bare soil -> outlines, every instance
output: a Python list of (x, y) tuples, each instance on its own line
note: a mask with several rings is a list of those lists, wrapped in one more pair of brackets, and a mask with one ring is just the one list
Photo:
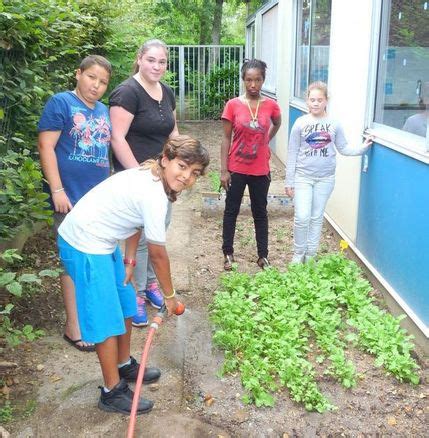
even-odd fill
[[(155, 408), (151, 413), (138, 417), (135, 436), (144, 437), (198, 438), (209, 437), (328, 437), (353, 436), (428, 437), (429, 393), (427, 358), (420, 354), (416, 356), (421, 366), (422, 384), (415, 386), (400, 383), (375, 366), (373, 357), (358, 351), (351, 351), (351, 357), (362, 377), (356, 389), (346, 390), (326, 376), (319, 381), (322, 390), (339, 409), (322, 414), (308, 412), (289, 398), (287, 390), (278, 394), (275, 408), (258, 408), (242, 404), (243, 389), (237, 374), (220, 378), (216, 374), (222, 363), (222, 353), (210, 343), (213, 329), (209, 321), (207, 308), (219, 284), (219, 276), (223, 273), (221, 246), (221, 216), (202, 217), (201, 191), (210, 189), (210, 180), (204, 177), (191, 192), (183, 194), (174, 206), (168, 244), (175, 287), (187, 308), (185, 315), (169, 318), (157, 331), (148, 362), (161, 367), (163, 375), (158, 384), (143, 387), (142, 396), (155, 400)], [(17, 303), (19, 324), (28, 323), (47, 332), (47, 336), (37, 341), (1, 351), (4, 359), (17, 363), (17, 368), (2, 376), (1, 405), (9, 400), (13, 408), (13, 420), (0, 427), (0, 436), (31, 437), (124, 437), (127, 429), (128, 417), (103, 412), (97, 409), (98, 388), (102, 383), (96, 354), (78, 352), (61, 339), (64, 319), (62, 300), (57, 280), (44, 282), (39, 292)], [(270, 218), (270, 261), (276, 268), (286, 269), (292, 255), (292, 217), (290, 212)], [(239, 270), (250, 273), (258, 271), (252, 219), (240, 214), (237, 226), (235, 250)], [(58, 266), (52, 234), (46, 229), (27, 242), (23, 252), (30, 266), (39, 269)], [(211, 170), (219, 170), (219, 148), (222, 128), (218, 121), (181, 125), (181, 131), (200, 139), (211, 151)], [(133, 330), (132, 348), (134, 356), (141, 357), (147, 329)], [(321, 252), (338, 249), (338, 236), (325, 226)], [(283, 170), (274, 159), (272, 165), (273, 192), (281, 193)], [(373, 293), (383, 306), (381, 294), (375, 289)], [(150, 309), (151, 317), (156, 313)]]

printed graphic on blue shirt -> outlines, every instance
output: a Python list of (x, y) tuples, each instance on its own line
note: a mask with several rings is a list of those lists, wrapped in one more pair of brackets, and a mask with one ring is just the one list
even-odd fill
[[(109, 176), (110, 172), (109, 154), (111, 135), (111, 126), (108, 109), (103, 103), (96, 102), (94, 108), (88, 108), (74, 93), (66, 91), (55, 95), (47, 102), (39, 122), (39, 131), (61, 131), (60, 135), (55, 147), (55, 152), (61, 181), (72, 206), (85, 194), (91, 189)], [(47, 186), (45, 191), (50, 192)]]
[(108, 153), (110, 142), (110, 126), (106, 117), (103, 113), (99, 117), (95, 117), (91, 113), (88, 118), (82, 111), (80, 107), (71, 107), (73, 126), (68, 134), (73, 138), (74, 146), (68, 158), (69, 160), (74, 161), (93, 163), (101, 167), (109, 167)]

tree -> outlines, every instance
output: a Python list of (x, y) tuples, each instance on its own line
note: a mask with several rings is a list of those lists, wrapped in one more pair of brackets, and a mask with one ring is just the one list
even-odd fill
[[(223, 9), (224, 3), (229, 3), (237, 8), (241, 5), (246, 4), (246, 9), (247, 15), (259, 8), (264, 2), (264, 0), (215, 0), (212, 25), (211, 42), (212, 44), (216, 45), (220, 44), (221, 38), (222, 23), (223, 13)], [(244, 35), (244, 28), (243, 33)]]

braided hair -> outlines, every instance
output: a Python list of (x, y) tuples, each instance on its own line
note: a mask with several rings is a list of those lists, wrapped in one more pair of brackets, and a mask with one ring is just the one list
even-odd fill
[(241, 68), (241, 76), (243, 80), (247, 71), (250, 69), (258, 69), (260, 72), (265, 81), (267, 65), (264, 61), (256, 59), (245, 59), (243, 64)]

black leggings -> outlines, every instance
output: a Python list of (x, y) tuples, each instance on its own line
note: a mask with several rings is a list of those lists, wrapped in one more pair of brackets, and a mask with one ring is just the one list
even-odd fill
[(243, 195), (246, 185), (248, 186), (251, 203), (251, 209), (255, 227), (255, 232), (257, 245), (258, 257), (268, 257), (268, 226), (267, 203), (267, 197), (271, 179), (270, 174), (261, 176), (257, 176), (235, 173), (231, 173), (231, 184), (226, 197), (223, 221), (223, 244), (222, 249), (224, 254), (234, 254), (233, 244), (235, 232), (237, 216), (238, 216)]

